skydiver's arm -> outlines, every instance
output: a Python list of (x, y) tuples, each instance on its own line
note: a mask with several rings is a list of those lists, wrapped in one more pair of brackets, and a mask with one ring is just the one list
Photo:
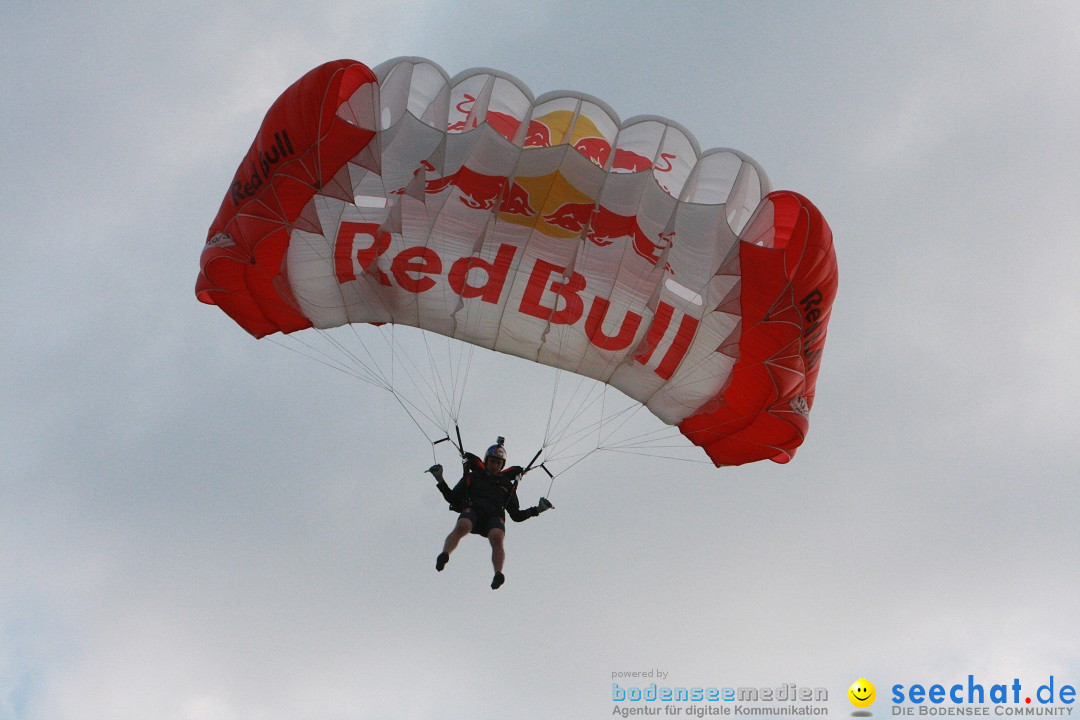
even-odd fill
[(453, 491), (440, 476), (437, 480), (437, 487), (440, 492), (446, 501), (452, 506), (456, 505), (455, 496), (456, 485)]
[(432, 473), (436, 480), (436, 486), (452, 510), (459, 511), (464, 505), (466, 490), (465, 476), (451, 489), (445, 481), (441, 466), (436, 465), (428, 470)]
[(455, 485), (452, 490), (444, 483), (440, 489), (444, 497), (450, 505), (450, 509), (456, 512), (461, 512), (469, 505), (468, 492), (468, 484), (464, 476)]
[(519, 501), (516, 492), (511, 495), (506, 507), (506, 512), (514, 522), (520, 522), (538, 515), (540, 511), (536, 506), (521, 510)]
[[(510, 503), (508, 503), (507, 509), (513, 519), (519, 522), (530, 517), (534, 517), (554, 507), (546, 497), (541, 497), (537, 505), (520, 511), (516, 493), (512, 498)], [(513, 510), (510, 509), (512, 504)]]

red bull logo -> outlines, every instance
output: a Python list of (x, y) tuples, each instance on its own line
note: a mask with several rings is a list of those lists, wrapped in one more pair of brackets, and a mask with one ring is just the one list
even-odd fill
[(500, 206), (499, 210), (501, 214), (511, 215), (529, 218), (533, 217), (537, 214), (537, 210), (532, 207), (531, 200), (531, 196), (523, 186), (516, 182), (512, 182), (508, 187), (507, 192)]
[(499, 214), (507, 214), (524, 218), (534, 217), (538, 212), (531, 206), (531, 195), (521, 184), (509, 181), (509, 178), (479, 173), (463, 165), (456, 173), (440, 178), (425, 181), (425, 192), (432, 195), (439, 194), (452, 188), (458, 190), (458, 200), (467, 207), (477, 210), (492, 211), (497, 205)]
[(653, 165), (652, 159), (639, 154), (630, 150), (622, 148), (615, 148), (615, 154), (612, 165), (612, 171), (638, 172), (650, 169)]
[(611, 142), (592, 119), (583, 114), (577, 114), (570, 110), (555, 110), (530, 120), (524, 143), (524, 148), (540, 148), (551, 147), (565, 142), (572, 145), (580, 154), (602, 168), (606, 166), (612, 150)]
[(479, 173), (464, 165), (456, 172), (448, 176), (425, 181), (425, 193), (432, 195), (441, 193), (450, 188), (456, 188), (459, 192), (459, 200), (468, 207), (480, 210), (490, 210), (494, 207), (500, 196), (508, 178)]
[(559, 173), (537, 178), (521, 177), (512, 182), (508, 178), (481, 174), (463, 165), (455, 174), (426, 181), (425, 189), (428, 194), (437, 194), (456, 187), (460, 202), (470, 208), (483, 211), (497, 210), (500, 220), (532, 227), (552, 237), (572, 238), (581, 237), (600, 247), (606, 247), (619, 240), (629, 239), (635, 253), (654, 265), (658, 263), (666, 250), (673, 245), (674, 232), (648, 233), (640, 225), (636, 217), (616, 213), (574, 187)]
[(552, 146), (551, 131), (547, 125), (539, 120), (533, 119), (529, 123), (523, 146), (527, 148), (540, 148)]
[(609, 158), (611, 162), (609, 170), (613, 172), (640, 172), (652, 169), (659, 173), (667, 173), (673, 169), (672, 161), (678, 156), (669, 152), (660, 153), (655, 162), (652, 155), (647, 156), (627, 147), (614, 147), (611, 142), (589, 118), (579, 115), (575, 121), (572, 113), (567, 110), (558, 110), (530, 120), (524, 142), (525, 148), (547, 148), (567, 140), (567, 134), (575, 150), (602, 168), (608, 168)]
[[(658, 263), (666, 250), (672, 246), (675, 233), (671, 231), (656, 233), (655, 238), (641, 228), (636, 216), (625, 216), (611, 211), (599, 204), (591, 221), (589, 232), (584, 237), (598, 246), (605, 246), (623, 238), (630, 238), (634, 252), (654, 265)], [(671, 266), (665, 266), (669, 271)]]
[(562, 204), (555, 210), (543, 216), (543, 220), (550, 225), (567, 230), (574, 234), (579, 234), (588, 226), (596, 208), (593, 202), (568, 202)]
[(602, 137), (586, 137), (578, 140), (574, 145), (575, 150), (580, 154), (590, 160), (595, 164), (601, 167), (606, 167), (607, 161), (611, 154), (612, 147), (610, 142)]
[[(459, 296), (497, 305), (503, 304), (508, 277), (519, 248), (506, 244), (500, 244), (493, 261), (471, 256), (446, 258), (427, 245), (406, 247), (387, 259), (393, 238), (374, 223), (341, 222), (335, 244), (335, 269), (339, 284), (354, 282), (361, 276), (366, 276), (379, 285), (414, 294), (427, 293), (443, 281)], [(541, 319), (554, 325), (580, 325), (589, 342), (598, 349), (615, 352), (629, 350), (645, 318), (641, 314), (627, 309), (621, 318), (612, 317), (612, 305), (605, 297), (588, 295), (586, 278), (556, 263), (537, 257), (527, 269), (528, 279), (517, 307), (505, 310)], [(633, 356), (634, 361), (649, 368), (665, 380), (670, 379), (688, 351), (699, 323), (697, 318), (683, 313), (676, 324), (677, 309), (662, 300)]]
[[(652, 159), (628, 149), (619, 147), (613, 148), (610, 142), (600, 137), (589, 137), (578, 140), (574, 147), (581, 154), (599, 166), (606, 168), (609, 158), (614, 154), (611, 163), (610, 172), (640, 172), (655, 167)], [(671, 171), (670, 160), (676, 156), (669, 154), (664, 154), (660, 157), (667, 159), (666, 169), (656, 168), (661, 172)]]
[(663, 232), (655, 234), (655, 239), (641, 228), (636, 216), (620, 215), (601, 204), (585, 203), (565, 203), (552, 212), (543, 216), (544, 222), (583, 236), (587, 240), (600, 247), (606, 247), (621, 239), (630, 238), (634, 252), (654, 265), (658, 263), (664, 253), (673, 243), (674, 232)]
[[(671, 242), (671, 234), (650, 235), (637, 224), (636, 218), (618, 215), (597, 204), (596, 199), (577, 189), (558, 172), (544, 177), (516, 177), (511, 182), (508, 177), (484, 174), (464, 165), (454, 173), (425, 181), (425, 192), (434, 196), (455, 187), (461, 203), (472, 209), (486, 211), (497, 209), (500, 220), (530, 226), (553, 237), (571, 238), (585, 233), (585, 237), (598, 246), (605, 246), (619, 238), (629, 238), (636, 253), (655, 265)], [(575, 150), (595, 164), (612, 172), (640, 172), (651, 168), (658, 173), (671, 172), (676, 154), (661, 152), (656, 161), (631, 149), (613, 146), (593, 120), (567, 109), (558, 109), (530, 119), (523, 143), (525, 148), (543, 148), (566, 141), (573, 143)], [(450, 131), (462, 131), (477, 126), (478, 117), (473, 115), (476, 98), (469, 93), (454, 107), (461, 117), (447, 126)], [(505, 137), (511, 140), (522, 123), (508, 114), (488, 110), (484, 119)], [(429, 162), (424, 161), (421, 166), (429, 172), (435, 171)]]
[[(575, 113), (570, 110), (556, 110), (531, 118), (525, 140), (524, 147), (549, 147), (563, 143), (566, 135), (571, 131)], [(590, 134), (597, 135), (600, 133), (596, 132)]]
[[(484, 121), (506, 139), (512, 141), (521, 123), (519, 119), (509, 114), (488, 109), (485, 113)], [(464, 117), (447, 125), (448, 132), (462, 132), (477, 127), (479, 123), (479, 118), (475, 116), (471, 117), (476, 98), (465, 92), (464, 99), (455, 106), (455, 110)]]

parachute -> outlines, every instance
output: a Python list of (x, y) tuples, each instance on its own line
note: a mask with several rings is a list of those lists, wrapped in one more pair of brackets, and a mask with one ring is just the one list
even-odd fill
[(356, 324), (411, 327), (596, 380), (617, 389), (703, 450), (717, 467), (768, 459), (787, 463), (805, 437), (838, 274), (830, 230), (818, 208), (793, 191), (771, 192), (767, 175), (749, 156), (731, 149), (700, 150), (692, 134), (671, 120), (649, 115), (622, 121), (602, 100), (579, 93), (556, 92), (535, 97), (517, 78), (493, 69), (471, 69), (450, 78), (440, 66), (421, 58), (397, 58), (373, 69), (351, 59), (327, 63), (307, 73), (274, 102), (228, 189), (202, 251), (196, 294), (203, 303), (215, 304), (255, 337)]

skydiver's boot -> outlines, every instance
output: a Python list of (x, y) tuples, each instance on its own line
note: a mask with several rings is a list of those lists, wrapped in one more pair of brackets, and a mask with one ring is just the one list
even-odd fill
[(493, 578), (491, 585), (491, 589), (498, 589), (505, 581), (505, 575), (501, 572), (496, 572)]
[(449, 558), (449, 554), (445, 552), (441, 552), (437, 557), (436, 564), (436, 569), (439, 573), (442, 571), (448, 562)]

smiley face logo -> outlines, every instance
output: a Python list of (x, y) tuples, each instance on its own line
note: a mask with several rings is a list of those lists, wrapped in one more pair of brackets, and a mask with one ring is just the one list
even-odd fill
[(858, 708), (867, 708), (876, 700), (876, 690), (873, 684), (862, 677), (849, 687), (848, 692), (848, 698), (853, 705)]

